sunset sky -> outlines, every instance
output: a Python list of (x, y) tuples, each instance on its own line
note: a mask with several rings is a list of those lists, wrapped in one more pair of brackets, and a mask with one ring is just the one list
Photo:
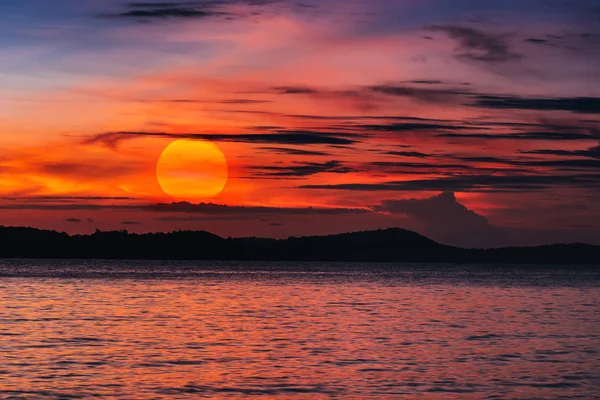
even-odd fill
[[(1, 0), (0, 5), (0, 225), (30, 226), (76, 233), (122, 229), (132, 232), (206, 230), (222, 236), (285, 237), (393, 227), (415, 230), (443, 243), (465, 246), (525, 245), (575, 241), (600, 244), (600, 6), (597, 0), (235, 0), (125, 2), (120, 0)], [(217, 195), (191, 195), (168, 195), (156, 175), (161, 152), (175, 140), (200, 141), (208, 151), (178, 165), (186, 177), (202, 180), (208, 169), (220, 174), (214, 186), (227, 182)], [(223, 171), (219, 149), (227, 161)]]

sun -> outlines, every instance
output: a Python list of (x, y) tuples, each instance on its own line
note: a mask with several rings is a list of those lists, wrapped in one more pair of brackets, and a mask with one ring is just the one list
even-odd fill
[(178, 200), (190, 201), (208, 199), (216, 196), (222, 192), (228, 180), (228, 163), (223, 153), (218, 146), (211, 142), (190, 140), (176, 140), (165, 148), (158, 160), (156, 168), (156, 174), (160, 186), (165, 193)]

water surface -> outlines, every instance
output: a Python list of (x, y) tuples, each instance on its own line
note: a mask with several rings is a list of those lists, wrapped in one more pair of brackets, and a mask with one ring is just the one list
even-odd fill
[(0, 261), (0, 398), (89, 398), (93, 396), (129, 399), (262, 398), (301, 399), (519, 399), (600, 398), (600, 268), (423, 265), (347, 264), (88, 262), (78, 261)]

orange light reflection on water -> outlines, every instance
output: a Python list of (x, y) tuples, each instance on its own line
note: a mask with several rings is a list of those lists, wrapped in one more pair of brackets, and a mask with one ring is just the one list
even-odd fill
[(250, 275), (244, 278), (223, 276), (176, 280), (102, 280), (6, 279), (0, 282), (0, 393), (33, 398), (80, 395), (115, 396), (126, 398), (351, 398), (393, 398), (478, 399), (484, 394), (526, 398), (586, 393), (599, 378), (600, 362), (591, 352), (598, 350), (597, 326), (591, 316), (599, 311), (600, 293), (597, 289), (565, 288), (510, 288), (442, 285), (422, 286), (383, 280), (336, 281), (326, 284), (294, 278), (271, 280)]

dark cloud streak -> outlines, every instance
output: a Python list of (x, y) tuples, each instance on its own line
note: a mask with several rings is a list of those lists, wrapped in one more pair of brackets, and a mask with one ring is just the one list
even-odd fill
[(526, 110), (549, 111), (567, 111), (584, 114), (600, 114), (600, 98), (596, 97), (574, 97), (540, 98), (528, 97), (480, 95), (475, 98), (474, 106), (485, 108), (498, 109), (515, 109)]
[(404, 181), (395, 181), (379, 183), (362, 183), (331, 185), (305, 185), (299, 187), (306, 189), (360, 191), (368, 192), (377, 191), (441, 191), (464, 192), (513, 192), (538, 191), (560, 187), (573, 188), (600, 189), (600, 174), (570, 174), (556, 175), (464, 175), (440, 178)]
[(523, 132), (521, 133), (491, 134), (471, 133), (441, 133), (435, 136), (443, 138), (466, 139), (504, 140), (546, 141), (592, 141), (596, 140), (596, 137), (590, 134), (573, 132)]
[(253, 172), (253, 176), (256, 177), (266, 176), (283, 177), (306, 177), (323, 173), (332, 173), (343, 174), (353, 172), (353, 170), (344, 166), (340, 161), (333, 160), (323, 163), (304, 163), (296, 165), (280, 166), (251, 166), (244, 168), (247, 170)]
[(186, 202), (148, 204), (137, 205), (133, 204), (34, 204), (22, 202), (14, 202), (7, 204), (0, 204), (0, 210), (58, 210), (62, 211), (105, 210), (133, 212), (146, 212), (182, 214), (194, 214), (212, 216), (247, 216), (278, 215), (329, 215), (362, 214), (370, 212), (367, 208), (343, 208), (285, 207), (251, 206), (232, 206), (210, 203), (204, 203), (194, 204)]
[[(111, 18), (130, 19), (138, 21), (154, 21), (176, 19), (204, 19), (216, 17), (221, 17), (225, 19), (234, 19), (251, 16), (256, 16), (260, 14), (256, 9), (257, 7), (271, 5), (279, 2), (282, 0), (209, 0), (199, 1), (181, 2), (131, 2), (126, 4), (125, 10), (118, 12), (99, 15), (102, 18)], [(245, 13), (240, 11), (234, 11), (227, 7), (236, 5), (242, 5), (253, 9), (252, 12)]]
[(291, 148), (275, 147), (260, 147), (257, 149), (266, 151), (271, 153), (282, 154), (294, 155), (301, 156), (329, 156), (330, 154), (325, 152), (319, 151), (307, 150)]
[(284, 132), (264, 134), (217, 134), (183, 133), (145, 132), (109, 132), (93, 135), (83, 140), (83, 144), (102, 144), (110, 148), (116, 148), (121, 141), (145, 137), (172, 139), (205, 140), (220, 142), (232, 142), (266, 144), (301, 145), (312, 145), (316, 144), (325, 145), (351, 145), (359, 141), (348, 137), (354, 137), (358, 139), (360, 136), (337, 133), (300, 131), (294, 132)]
[(428, 28), (429, 30), (442, 32), (448, 35), (449, 37), (458, 41), (459, 46), (456, 50), (455, 57), (466, 60), (492, 63), (493, 62), (505, 62), (518, 60), (524, 57), (510, 48), (505, 36), (491, 34), (475, 28), (451, 25), (436, 25)]

